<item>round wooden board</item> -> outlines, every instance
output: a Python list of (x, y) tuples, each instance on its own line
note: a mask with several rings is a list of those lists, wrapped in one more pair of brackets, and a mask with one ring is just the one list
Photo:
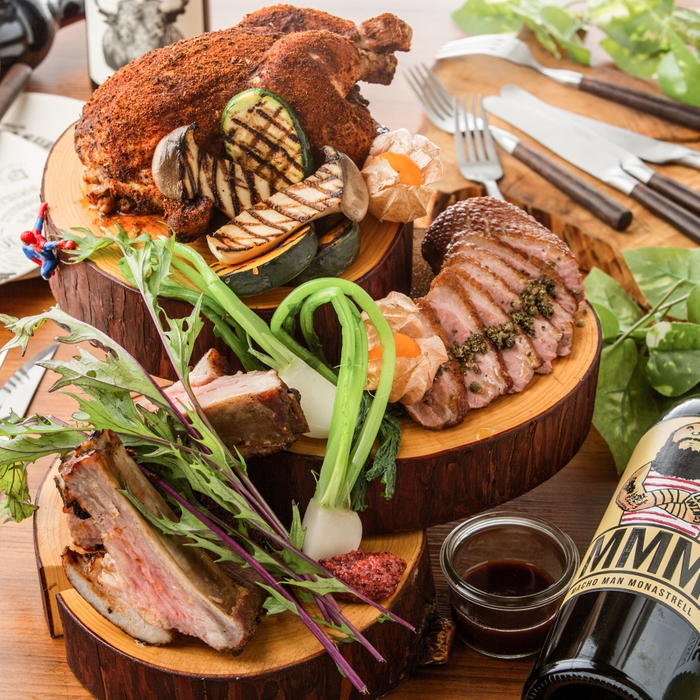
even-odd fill
[[(53, 635), (64, 634), (68, 662), (73, 672), (92, 694), (103, 700), (183, 698), (194, 700), (214, 697), (287, 699), (359, 697), (318, 642), (296, 617), (280, 615), (262, 619), (253, 638), (239, 656), (217, 652), (198, 640), (184, 636), (161, 648), (137, 643), (96, 611), (71, 587), (64, 574), (60, 557), (64, 547), (71, 544), (60, 497), (53, 480), (58, 467), (57, 462), (48, 473), (38, 494), (34, 528), (35, 548), (49, 626)], [(406, 561), (407, 567), (396, 593), (381, 604), (416, 627), (416, 634), (396, 623), (377, 623), (378, 611), (368, 605), (343, 603), (344, 613), (382, 654), (388, 663), (378, 663), (357, 644), (343, 645), (343, 654), (368, 685), (371, 698), (381, 697), (405, 679), (418, 663), (427, 626), (436, 602), (425, 532), (364, 538), (361, 547), (367, 551), (390, 551)]]
[[(137, 357), (149, 372), (160, 377), (174, 379), (172, 368), (139, 293), (126, 283), (118, 267), (119, 254), (116, 249), (98, 252), (91, 261), (72, 265), (62, 264), (50, 281), (52, 292), (63, 310), (105, 332)], [(46, 164), (42, 188), (42, 199), (49, 204), (46, 220), (50, 233), (84, 227), (99, 235), (103, 226), (113, 231), (117, 223), (130, 233), (140, 230), (149, 232), (153, 236), (168, 235), (168, 229), (157, 216), (124, 216), (102, 217), (86, 200), (83, 179), (83, 167), (73, 148), (73, 126), (55, 142)], [(369, 215), (361, 222), (361, 244), (358, 259), (340, 276), (358, 283), (374, 298), (381, 298), (393, 290), (409, 293), (411, 288), (412, 226), (380, 221)], [(339, 328), (332, 309), (327, 305), (318, 311), (316, 326), (330, 358), (339, 356)], [(268, 321), (290, 287), (281, 287), (245, 300), (248, 305)], [(241, 367), (228, 347), (214, 335), (212, 325), (207, 322), (197, 342), (193, 358), (195, 362), (212, 346), (230, 358), (235, 369)], [(181, 317), (190, 313), (192, 307), (179, 301), (164, 300), (163, 306), (170, 317)], [(208, 260), (214, 260), (203, 237), (191, 245)]]
[[(572, 355), (555, 361), (553, 374), (535, 377), (523, 393), (500, 398), (486, 409), (471, 412), (460, 426), (444, 431), (431, 432), (407, 420), (403, 422), (395, 495), (390, 501), (383, 497), (383, 484), (371, 483), (367, 495), (368, 508), (361, 515), (367, 534), (409, 532), (476, 513), (509, 500), (542, 483), (567, 464), (581, 446), (591, 425), (601, 341), (595, 315), (591, 311), (576, 330)], [(126, 346), (155, 375), (168, 378), (171, 370), (139, 295), (119, 277), (115, 253), (108, 253), (94, 263), (61, 265), (50, 286), (63, 309), (99, 328)], [(345, 275), (363, 286), (377, 299), (393, 289), (407, 293), (411, 278), (412, 244), (411, 227), (393, 228), (370, 217), (363, 222), (363, 253)], [(259, 489), (282, 518), (290, 519), (292, 501), (307, 503), (315, 488), (315, 474), (320, 467), (326, 442), (302, 438), (288, 451), (265, 458), (249, 460), (249, 471)], [(44, 174), (43, 197), (49, 204), (48, 220), (53, 230), (80, 225), (96, 230), (105, 223), (87, 206), (82, 189), (82, 167), (72, 148), (72, 128), (54, 145)], [(283, 288), (246, 301), (264, 317), (268, 317), (287, 289)], [(145, 226), (150, 232), (166, 231), (153, 217), (120, 217), (119, 222), (130, 230)], [(202, 353), (213, 346), (228, 351), (209, 328), (199, 336), (197, 352)], [(334, 312), (327, 306), (316, 326), (319, 330), (337, 328)], [(165, 300), (163, 306), (169, 315), (177, 317), (190, 312), (186, 305)]]
[[(571, 460), (583, 443), (589, 431), (593, 412), (601, 345), (600, 329), (595, 314), (589, 310), (581, 327), (576, 327), (572, 354), (553, 361), (553, 372), (548, 375), (537, 375), (522, 393), (501, 397), (487, 408), (471, 411), (460, 426), (440, 431), (430, 431), (409, 420), (402, 421), (401, 443), (397, 463), (396, 494), (390, 501), (383, 497), (384, 485), (375, 481), (368, 486), (367, 498), (368, 508), (360, 514), (366, 533), (399, 532), (425, 528), (474, 514), (517, 497), (551, 477)], [(289, 450), (264, 458), (248, 460), (249, 474), (265, 498), (284, 519), (291, 519), (291, 502), (307, 503), (313, 494), (325, 447), (325, 442), (302, 437)]]

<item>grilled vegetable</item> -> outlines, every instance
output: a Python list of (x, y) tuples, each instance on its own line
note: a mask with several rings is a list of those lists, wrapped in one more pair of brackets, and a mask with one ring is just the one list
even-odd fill
[(310, 265), (317, 251), (318, 242), (312, 223), (290, 235), (281, 245), (261, 256), (235, 266), (226, 266), (216, 263), (211, 267), (239, 297), (247, 297), (257, 295), (286, 283)]
[(234, 96), (223, 110), (221, 123), (226, 151), (232, 160), (270, 182), (276, 189), (281, 190), (300, 181), (313, 173), (313, 161), (309, 143), (296, 115), (286, 101), (265, 88), (250, 88)]
[(315, 173), (305, 180), (274, 194), (267, 200), (240, 214), (233, 220), (208, 236), (209, 247), (216, 258), (223, 264), (237, 264), (252, 259), (273, 248), (302, 225), (315, 219), (342, 211), (351, 221), (360, 221), (366, 213), (368, 204), (368, 193), (360, 171), (348, 157), (328, 146), (323, 149), (327, 160)]
[(229, 160), (215, 158), (200, 150), (193, 138), (197, 123), (175, 129), (162, 139), (157, 146), (153, 157), (152, 170), (154, 181), (159, 190), (168, 198), (182, 202), (200, 197), (206, 197), (212, 200), (217, 208), (231, 218), (238, 216), (241, 212), (270, 197), (274, 191), (269, 182)]
[(309, 265), (295, 277), (289, 281), (290, 285), (295, 286), (312, 279), (320, 277), (336, 277), (349, 267), (359, 254), (360, 246), (360, 228), (358, 223), (344, 219), (318, 239), (318, 252)]

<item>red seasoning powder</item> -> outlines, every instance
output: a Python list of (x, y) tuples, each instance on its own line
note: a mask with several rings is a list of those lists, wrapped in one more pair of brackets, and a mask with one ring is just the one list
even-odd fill
[[(406, 568), (406, 561), (388, 552), (364, 552), (359, 549), (345, 554), (319, 560), (319, 564), (324, 567), (337, 578), (365, 595), (372, 600), (379, 600), (391, 596), (395, 591)], [(341, 594), (336, 597), (347, 600), (356, 600), (355, 596)]]

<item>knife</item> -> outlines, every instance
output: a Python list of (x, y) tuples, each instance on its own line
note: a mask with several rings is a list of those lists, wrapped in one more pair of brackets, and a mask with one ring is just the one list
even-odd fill
[(700, 243), (700, 218), (651, 189), (627, 173), (623, 168), (615, 147), (591, 132), (562, 126), (558, 120), (524, 102), (495, 96), (484, 98), (484, 105), (488, 111), (524, 132), (570, 163), (631, 197), (660, 218), (673, 226), (696, 242)]
[(513, 134), (505, 130), (489, 125), (493, 138), (503, 150), (512, 155), (550, 182), (574, 201), (616, 230), (621, 231), (628, 227), (633, 217), (632, 212), (614, 199), (550, 160), (524, 143)]
[(38, 366), (38, 362), (52, 359), (58, 347), (58, 342), (46, 348), (22, 365), (5, 383), (0, 390), (0, 419), (8, 420), (12, 412), (23, 418), (45, 372), (45, 368)]
[[(631, 175), (658, 192), (671, 199), (695, 214), (700, 215), (700, 193), (682, 184), (655, 171), (642, 162), (638, 156), (614, 142), (599, 136), (601, 143), (619, 157), (622, 168)], [(501, 93), (505, 97), (530, 105), (535, 109), (556, 119), (560, 126), (590, 133), (599, 134), (582, 125), (576, 120), (571, 118), (573, 113), (552, 106), (517, 86), (509, 86), (509, 89)]]
[[(549, 105), (549, 109), (554, 113), (560, 113), (577, 123), (581, 126), (599, 134), (604, 138), (626, 149), (645, 161), (660, 164), (674, 163), (700, 169), (700, 152), (679, 144), (663, 141), (617, 126), (571, 112)], [(501, 95), (508, 98), (525, 100), (533, 96), (525, 90), (514, 85), (506, 85), (501, 90)]]

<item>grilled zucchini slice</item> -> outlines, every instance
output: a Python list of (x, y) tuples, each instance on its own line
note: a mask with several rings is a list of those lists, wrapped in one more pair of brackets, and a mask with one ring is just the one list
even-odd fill
[(272, 195), (269, 199), (242, 213), (206, 238), (213, 255), (223, 264), (238, 264), (257, 257), (272, 249), (298, 228), (315, 219), (341, 212), (352, 221), (360, 221), (366, 214), (369, 196), (363, 177), (355, 164), (345, 155), (328, 146), (323, 149), (327, 160), (313, 175), (300, 182)]
[(310, 146), (296, 114), (285, 100), (265, 88), (250, 88), (234, 96), (225, 107), (221, 121), (225, 149), (232, 160), (270, 182), (279, 191), (298, 182), (313, 173), (314, 169)]
[(274, 191), (269, 182), (229, 160), (215, 158), (200, 150), (194, 139), (194, 131), (198, 126), (194, 124), (177, 128), (161, 139), (156, 148), (152, 163), (152, 172), (155, 184), (164, 196), (177, 201), (183, 202), (206, 196), (231, 219), (243, 211), (270, 197)]
[(345, 220), (336, 225), (318, 239), (318, 252), (309, 265), (299, 274), (289, 282), (289, 286), (296, 286), (309, 280), (321, 277), (336, 277), (349, 267), (358, 257), (360, 249), (360, 227), (358, 223)]
[(312, 223), (295, 232), (277, 247), (255, 259), (233, 266), (214, 263), (211, 267), (231, 289), (240, 297), (254, 296), (285, 284), (308, 266), (317, 254), (318, 242)]

